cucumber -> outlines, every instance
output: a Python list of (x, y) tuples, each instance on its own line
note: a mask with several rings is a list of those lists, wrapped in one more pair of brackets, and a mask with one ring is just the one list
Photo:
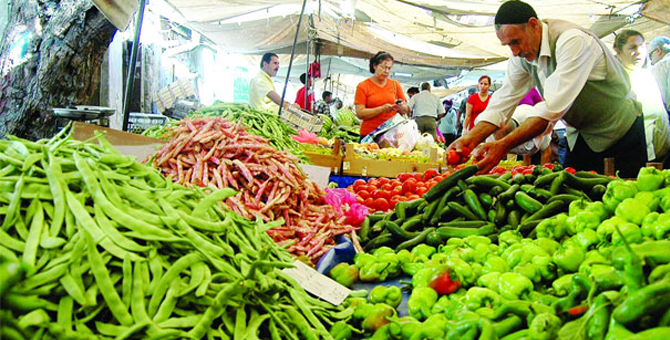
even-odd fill
[(434, 185), (434, 186), (423, 195), (423, 198), (427, 201), (432, 201), (440, 197), (446, 193), (450, 188), (457, 184), (459, 180), (463, 180), (468, 178), (475, 174), (478, 170), (478, 167), (475, 165), (471, 165), (457, 171), (448, 177)]

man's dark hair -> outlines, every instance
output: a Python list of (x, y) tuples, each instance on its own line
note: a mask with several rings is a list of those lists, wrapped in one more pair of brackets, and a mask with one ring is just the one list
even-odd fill
[(512, 24), (527, 24), (530, 18), (538, 18), (534, 9), (527, 3), (517, 0), (511, 0), (502, 4), (495, 15), (494, 23), (497, 31), (501, 25)]
[(303, 85), (306, 84), (306, 73), (302, 73), (300, 76), (300, 80)]
[(322, 99), (325, 101), (327, 97), (332, 96), (332, 93), (329, 91), (324, 91), (322, 94)]
[(630, 29), (626, 29), (624, 30), (623, 30), (617, 34), (614, 43), (614, 48), (619, 51), (623, 51), (623, 49), (629, 38), (630, 37), (638, 36), (642, 37), (643, 42), (645, 40), (643, 34), (638, 31)]
[(474, 87), (470, 87), (468, 90), (468, 95), (471, 95), (477, 92), (477, 89)]
[(375, 54), (370, 60), (369, 67), (369, 71), (372, 73), (376, 72), (375, 71), (373, 67), (378, 65), (382, 62), (386, 60), (389, 60), (394, 61), (394, 60), (393, 56), (389, 53), (388, 52), (380, 51)]
[(410, 87), (407, 91), (408, 94), (416, 94), (420, 92), (418, 88), (419, 87)]
[(263, 63), (268, 63), (268, 65), (271, 61), (272, 57), (277, 57), (278, 59), (278, 55), (274, 53), (269, 52), (264, 54), (261, 60), (260, 65), (261, 69), (263, 67)]
[(425, 82), (421, 84), (421, 90), (430, 90), (430, 84), (427, 82)]

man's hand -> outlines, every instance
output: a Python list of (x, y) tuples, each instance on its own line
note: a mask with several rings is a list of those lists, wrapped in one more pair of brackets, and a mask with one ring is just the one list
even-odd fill
[(487, 137), (497, 128), (495, 125), (485, 122), (483, 122), (476, 125), (473, 130), (465, 134), (449, 145), (445, 154), (447, 158), (447, 164), (452, 164), (455, 162), (449, 162), (449, 156), (451, 153), (453, 160), (455, 159), (454, 153), (460, 159), (456, 162), (463, 162), (467, 160), (471, 150), (473, 150)]
[(293, 103), (289, 105), (294, 109), (299, 110), (301, 110), (301, 109), (300, 105), (296, 103)]
[(490, 143), (485, 143), (476, 148), (473, 152), (474, 162), (479, 168), (478, 174), (486, 174), (502, 160), (507, 154), (508, 150), (504, 143), (499, 141), (495, 141)]

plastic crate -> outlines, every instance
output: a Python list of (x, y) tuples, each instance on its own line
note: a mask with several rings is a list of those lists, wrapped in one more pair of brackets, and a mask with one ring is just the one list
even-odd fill
[(140, 134), (147, 129), (154, 126), (160, 126), (165, 125), (168, 121), (168, 117), (160, 114), (140, 113), (134, 112), (130, 112), (129, 118), (128, 131), (134, 133)]
[(305, 112), (288, 107), (282, 109), (282, 113), (280, 119), (288, 124), (297, 130), (304, 129), (310, 132), (317, 133), (321, 130), (323, 125), (319, 117)]

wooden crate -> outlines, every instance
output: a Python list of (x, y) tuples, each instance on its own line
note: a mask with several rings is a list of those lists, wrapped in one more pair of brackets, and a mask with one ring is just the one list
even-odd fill
[(430, 162), (426, 163), (421, 163), (379, 160), (369, 159), (357, 157), (352, 144), (347, 144), (345, 148), (345, 155), (342, 164), (342, 174), (346, 175), (376, 177), (395, 177), (401, 173), (423, 172), (429, 169), (435, 169), (441, 172), (441, 166), (437, 156), (437, 149), (434, 148), (430, 150)]
[(337, 139), (333, 146), (333, 155), (328, 155), (320, 154), (305, 152), (305, 154), (313, 165), (327, 167), (331, 169), (331, 174), (339, 175), (342, 167), (343, 156), (342, 156), (340, 151), (342, 143), (341, 139)]

